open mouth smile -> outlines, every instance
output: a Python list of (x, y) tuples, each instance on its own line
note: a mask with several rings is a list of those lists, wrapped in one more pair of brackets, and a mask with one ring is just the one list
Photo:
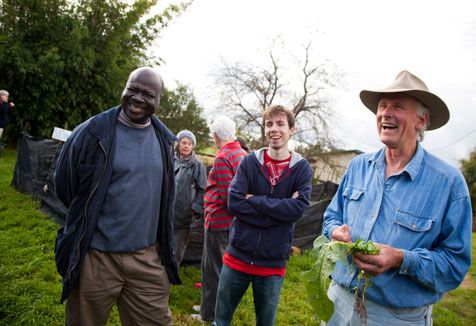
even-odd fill
[(386, 131), (387, 130), (393, 130), (397, 129), (397, 126), (392, 124), (387, 123), (383, 123), (382, 125), (382, 129)]
[(131, 104), (131, 110), (134, 112), (142, 112), (146, 110), (142, 108)]

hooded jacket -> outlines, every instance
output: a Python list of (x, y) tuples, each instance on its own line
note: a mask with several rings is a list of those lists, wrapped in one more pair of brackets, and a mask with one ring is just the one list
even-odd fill
[[(230, 186), (228, 197), (228, 206), (231, 213), (235, 216), (230, 229), (230, 239), (227, 251), (230, 255), (246, 263), (269, 268), (284, 268), (291, 253), (291, 247), (293, 238), (295, 223), (304, 213), (310, 202), (312, 170), (307, 160), (297, 153), (293, 151), (289, 166), (287, 167), (274, 187), (270, 184), (268, 171), (264, 164), (264, 148), (257, 151), (251, 152), (244, 157)], [(291, 198), (295, 191), (299, 192), (298, 198)], [(254, 195), (246, 199), (246, 194)]]
[[(55, 260), (58, 272), (62, 277), (63, 287), (61, 302), (66, 299), (77, 281), (84, 259), (97, 224), (99, 215), (107, 193), (112, 173), (112, 165), (110, 161), (114, 156), (115, 127), (121, 107), (120, 105), (95, 116), (79, 125), (73, 132), (64, 145), (58, 159), (55, 171), (55, 191), (60, 200), (69, 208), (64, 227), (58, 229), (55, 245)], [(160, 250), (160, 257), (172, 284), (180, 284), (180, 279), (173, 244), (172, 208), (175, 195), (175, 185), (172, 143), (177, 139), (156, 116), (151, 116), (151, 121), (161, 147), (164, 167), (159, 224), (157, 234)]]
[(175, 157), (176, 196), (174, 206), (174, 228), (189, 228), (192, 220), (191, 209), (198, 214), (203, 214), (204, 206), (203, 196), (207, 181), (206, 169), (203, 163), (195, 154), (196, 153), (192, 151), (191, 155), (187, 158)]

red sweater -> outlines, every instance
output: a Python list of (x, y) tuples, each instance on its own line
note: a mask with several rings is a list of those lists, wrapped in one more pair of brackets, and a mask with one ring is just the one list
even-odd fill
[(240, 146), (238, 141), (234, 141), (223, 146), (216, 155), (214, 163), (209, 175), (207, 185), (205, 189), (204, 200), (204, 205), (205, 227), (215, 231), (229, 230), (233, 217), (229, 212), (227, 208), (228, 192), (228, 188), (235, 174), (241, 160), (246, 153)]

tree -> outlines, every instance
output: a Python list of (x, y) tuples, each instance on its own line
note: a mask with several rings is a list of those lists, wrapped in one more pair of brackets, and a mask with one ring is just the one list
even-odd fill
[(189, 87), (179, 84), (175, 90), (165, 90), (161, 100), (160, 107), (156, 115), (172, 132), (176, 134), (182, 130), (187, 129), (193, 132), (196, 138), (198, 147), (207, 147), (210, 143), (209, 131), (206, 120), (201, 115), (203, 110), (198, 104), (192, 92)]
[[(337, 85), (341, 72), (336, 66), (327, 61), (317, 64), (312, 61), (312, 45), (310, 41), (303, 49), (302, 59), (295, 58), (289, 59), (287, 55), (276, 56), (277, 49), (273, 45), (269, 51), (269, 64), (266, 68), (247, 63), (240, 62), (232, 63), (222, 60), (222, 67), (215, 72), (215, 81), (219, 94), (220, 111), (225, 110), (234, 117), (241, 131), (251, 138), (256, 138), (252, 142), (253, 147), (266, 145), (265, 130), (261, 117), (264, 110), (271, 104), (281, 104), (292, 110), (297, 120), (294, 138), (302, 145), (320, 148), (328, 147), (330, 142), (328, 127), (328, 122), (331, 116), (326, 90)], [(285, 66), (284, 62), (294, 62), (294, 67)]]
[(55, 126), (71, 128), (90, 117), (119, 103), (122, 90), (130, 72), (138, 66), (157, 64), (158, 58), (147, 56), (146, 48), (154, 42), (160, 32), (173, 18), (184, 10), (187, 5), (169, 6), (159, 14), (146, 17), (158, 0), (75, 0), (3, 0), (0, 10), (0, 68), (1, 88), (8, 89), (16, 106), (10, 115), (10, 123), (5, 132), (11, 143), (15, 142), (20, 136), (26, 122), (29, 126), (29, 131), (32, 135), (40, 137), (50, 137)]
[(471, 201), (473, 217), (473, 232), (476, 232), (476, 222), (475, 218), (476, 214), (476, 146), (471, 153), (469, 159), (464, 159), (460, 160), (461, 166), (461, 170), (466, 180), (469, 189)]

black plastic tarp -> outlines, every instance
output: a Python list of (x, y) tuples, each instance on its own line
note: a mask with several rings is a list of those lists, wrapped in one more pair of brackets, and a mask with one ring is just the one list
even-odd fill
[(53, 218), (58, 224), (63, 224), (67, 213), (67, 209), (57, 197), (54, 191), (53, 180), (53, 175), (57, 157), (62, 145), (61, 141), (34, 138), (26, 133), (24, 133), (23, 137), (17, 148), (17, 158), (12, 181), (12, 186), (22, 193), (29, 194), (40, 199), (42, 211)]

